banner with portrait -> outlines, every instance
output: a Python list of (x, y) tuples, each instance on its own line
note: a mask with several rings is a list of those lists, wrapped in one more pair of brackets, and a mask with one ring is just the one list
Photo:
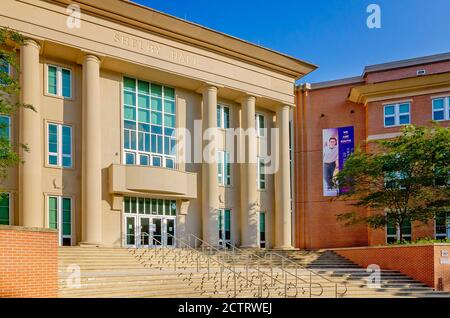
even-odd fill
[(337, 186), (334, 182), (334, 177), (343, 167), (348, 156), (354, 152), (354, 127), (352, 126), (345, 127), (324, 129), (322, 133), (323, 143), (323, 152), (322, 156), (323, 160), (323, 196), (336, 196), (339, 194), (339, 190)]

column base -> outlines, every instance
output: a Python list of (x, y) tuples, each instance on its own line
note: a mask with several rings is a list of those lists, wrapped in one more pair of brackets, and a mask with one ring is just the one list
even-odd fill
[(286, 246), (277, 246), (273, 247), (273, 250), (299, 250), (299, 249), (289, 245), (284, 245)]
[(79, 245), (81, 247), (87, 247), (91, 248), (100, 247), (102, 246), (101, 243), (91, 242), (80, 242)]

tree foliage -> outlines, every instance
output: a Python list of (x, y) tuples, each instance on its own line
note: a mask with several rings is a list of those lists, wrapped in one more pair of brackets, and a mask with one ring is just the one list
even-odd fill
[[(6, 28), (0, 28), (0, 114), (10, 116), (14, 114), (20, 107), (28, 108), (34, 110), (32, 106), (21, 103), (19, 98), (20, 88), (18, 76), (20, 72), (19, 64), (17, 58), (16, 50), (25, 40), (23, 36), (13, 30)], [(7, 122), (3, 121), (0, 124), (0, 179), (3, 179), (7, 176), (8, 168), (15, 166), (22, 161), (18, 152), (19, 147), (27, 150), (26, 145), (18, 144), (13, 143), (5, 132), (9, 129)]]
[(418, 221), (426, 223), (438, 215), (450, 210), (450, 128), (445, 128), (433, 123), (431, 127), (406, 126), (399, 137), (391, 139), (378, 141), (375, 146), (379, 149), (374, 153), (368, 153), (359, 149), (347, 159), (344, 167), (338, 174), (335, 181), (341, 190), (340, 198), (351, 201), (353, 206), (369, 208), (372, 212), (364, 216), (352, 211), (338, 215), (338, 220), (343, 221), (348, 225), (362, 223), (366, 223), (372, 228), (384, 228), (388, 223), (400, 229), (400, 241), (402, 237), (401, 229), (406, 221)]

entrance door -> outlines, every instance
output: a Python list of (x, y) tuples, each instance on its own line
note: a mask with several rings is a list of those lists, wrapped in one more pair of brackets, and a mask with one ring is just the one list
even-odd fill
[(158, 217), (153, 217), (152, 220), (152, 229), (151, 229), (153, 233), (152, 234), (152, 246), (160, 246), (163, 244), (162, 239), (162, 218)]
[(227, 209), (219, 209), (218, 219), (219, 237), (219, 246), (228, 248), (231, 244), (231, 210)]
[(125, 241), (126, 239), (126, 245), (129, 246), (135, 246), (136, 244), (136, 216), (126, 216), (125, 220), (126, 236)]
[(150, 232), (150, 218), (146, 216), (140, 216), (139, 218), (140, 222), (139, 227), (140, 231), (139, 236), (140, 234), (140, 246), (144, 247), (148, 247), (149, 246), (151, 233)]
[(175, 233), (175, 219), (171, 218), (168, 218), (164, 221), (166, 221), (165, 241), (167, 246), (172, 247), (174, 247), (175, 243), (174, 241)]

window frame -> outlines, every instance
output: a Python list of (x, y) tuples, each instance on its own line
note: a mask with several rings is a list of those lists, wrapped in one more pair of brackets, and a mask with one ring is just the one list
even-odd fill
[[(74, 129), (73, 125), (54, 122), (48, 121), (46, 124), (46, 167), (65, 169), (74, 169), (75, 165), (74, 160), (75, 156), (74, 155)], [(71, 165), (69, 166), (63, 166), (63, 158), (67, 158), (68, 156), (63, 154), (63, 136), (62, 132), (64, 127), (70, 128), (70, 147), (71, 155), (70, 153)], [(57, 128), (57, 147), (58, 149), (56, 153), (50, 151), (49, 142), (50, 142), (49, 129), (50, 125), (55, 125)], [(50, 164), (50, 155), (57, 157), (57, 164)]]
[[(11, 130), (12, 132), (11, 125), (12, 119), (10, 115), (0, 114), (0, 118), (2, 118), (3, 117), (8, 119), (8, 128), (7, 126), (8, 133), (8, 137), (7, 137), (10, 144), (11, 144)], [(1, 131), (1, 126), (0, 129)]]
[[(216, 112), (219, 112), (220, 116), (220, 122), (221, 123), (217, 122), (217, 128), (222, 129), (227, 129), (231, 128), (231, 108), (228, 106), (221, 103), (218, 103)], [(225, 127), (225, 117), (226, 119), (225, 113), (225, 109), (229, 110), (228, 111), (228, 127)]]
[[(267, 158), (261, 157), (257, 157), (257, 189), (261, 191), (263, 191), (267, 189), (267, 173), (265, 173), (266, 159)], [(261, 174), (261, 170), (262, 168), (264, 169), (264, 173)], [(261, 182), (265, 183), (263, 187), (261, 187)], [(262, 178), (260, 177), (265, 176)]]
[[(259, 248), (263, 248), (267, 249), (267, 215), (266, 211), (258, 211), (258, 244)], [(264, 230), (265, 236), (263, 242), (261, 239), (261, 215), (265, 216), (264, 217)]]
[[(432, 120), (438, 122), (450, 121), (450, 96), (443, 96), (441, 97), (436, 97), (432, 98), (431, 108), (432, 112)], [(435, 115), (434, 102), (438, 100), (443, 100), (443, 106), (442, 110), (444, 113), (444, 118), (442, 119), (435, 119)]]
[(434, 223), (434, 238), (437, 239), (450, 239), (450, 238), (448, 235), (450, 227), (450, 212), (447, 212), (445, 216), (443, 217), (444, 219), (444, 226), (446, 230), (446, 232), (444, 233), (438, 233), (437, 228), (438, 226), (436, 217), (435, 216)]
[[(218, 233), (219, 235), (217, 239), (218, 239), (219, 246), (222, 248), (226, 248), (228, 247), (227, 243), (228, 241), (230, 245), (231, 244), (233, 243), (233, 209), (224, 207), (220, 207), (222, 208), (217, 209), (218, 213), (217, 222), (217, 227), (219, 231), (222, 230), (222, 240), (220, 237), (220, 233)], [(229, 215), (229, 223), (230, 227), (229, 232), (229, 238), (227, 241), (226, 236), (226, 215), (227, 211)], [(220, 219), (222, 222), (222, 224), (220, 224)], [(222, 215), (221, 219), (220, 215)]]
[[(49, 96), (61, 98), (71, 100), (74, 98), (73, 72), (73, 68), (50, 63), (46, 63), (45, 72), (45, 81), (46, 85), (45, 94)], [(50, 66), (56, 68), (56, 94), (49, 92), (49, 70)], [(69, 84), (70, 92), (70, 96), (63, 96), (63, 80), (62, 71), (64, 70), (69, 71), (70, 75), (70, 86)]]
[[(396, 240), (393, 242), (397, 242), (400, 238), (400, 227), (398, 226), (395, 227), (396, 233), (394, 234), (390, 234), (388, 233), (388, 229), (389, 225), (386, 225), (386, 243), (390, 245), (389, 240), (390, 238), (394, 238)], [(403, 240), (410, 241), (412, 241), (412, 231), (413, 227), (412, 226), (412, 222), (410, 222), (410, 233), (408, 234), (403, 233)]]
[[(125, 75), (122, 76), (121, 91), (122, 100), (121, 105), (121, 129), (122, 151), (122, 164), (149, 167), (156, 167), (177, 170), (177, 138), (165, 134), (165, 128), (177, 130), (177, 119), (178, 113), (176, 87), (167, 86), (163, 84)], [(145, 108), (148, 112), (150, 117), (147, 123), (139, 121), (139, 110), (144, 108), (139, 106), (139, 95), (148, 97), (149, 101), (149, 109)], [(136, 112), (134, 120), (125, 119), (125, 111), (126, 107), (133, 107)], [(149, 140), (148, 151), (139, 149), (139, 141), (140, 133), (143, 133), (144, 143), (146, 145), (145, 138)], [(125, 104), (125, 93), (130, 93), (134, 94), (135, 101), (135, 105)], [(152, 96), (151, 86), (156, 85), (161, 86), (161, 97)], [(152, 98), (161, 99), (161, 110), (159, 111), (152, 109)], [(169, 127), (165, 125), (165, 115), (174, 116), (174, 127)], [(165, 101), (173, 102), (174, 108), (174, 113), (166, 112), (164, 107)], [(151, 119), (152, 111), (161, 115), (161, 124), (153, 123)], [(166, 154), (166, 137), (169, 141), (169, 149), (172, 142), (174, 143), (174, 154)], [(125, 87), (125, 79), (133, 80), (135, 84), (133, 92)], [(156, 141), (157, 145), (161, 146), (162, 152), (160, 153), (152, 151), (152, 141), (153, 137)], [(148, 84), (149, 89), (148, 93), (139, 92), (139, 82)], [(165, 88), (172, 89), (174, 93), (173, 100), (165, 96)], [(138, 128), (141, 123), (149, 126), (148, 132), (144, 132)], [(148, 165), (141, 165), (140, 160), (141, 156), (147, 156), (147, 161)], [(134, 164), (127, 163), (127, 155), (134, 155)], [(125, 127), (125, 121), (134, 122), (134, 129)], [(152, 132), (152, 125), (160, 128), (162, 133), (156, 133)], [(126, 133), (128, 133), (129, 140), (128, 142), (134, 149), (130, 148), (126, 148)], [(166, 165), (167, 160), (173, 160), (173, 168), (168, 168)], [(158, 159), (161, 165), (153, 165)], [(134, 143), (132, 146), (133, 137), (134, 133)], [(159, 143), (159, 138), (161, 138), (161, 145)]]
[(10, 192), (4, 192), (3, 194), (9, 195), (8, 196), (8, 224), (4, 224), (7, 225), (13, 225), (13, 217), (12, 200), (12, 193)]
[[(406, 102), (401, 102), (384, 104), (383, 107), (383, 127), (385, 128), (398, 127), (403, 126), (410, 125), (412, 121), (411, 112), (411, 107), (412, 103), (409, 101), (404, 101)], [(409, 119), (409, 122), (405, 124), (401, 124), (400, 121), (400, 116), (405, 116), (403, 115), (408, 115)], [(405, 105), (407, 104), (408, 106), (408, 113), (400, 113), (400, 107), (401, 105)], [(394, 107), (394, 114), (390, 115), (386, 115), (386, 108), (388, 107)], [(394, 118), (394, 125), (386, 125), (386, 118)]]
[[(227, 187), (231, 187), (232, 185), (232, 171), (230, 154), (228, 151), (222, 150), (218, 150), (217, 153), (217, 174), (218, 182), (219, 186)], [(229, 169), (227, 168), (227, 164), (229, 165)], [(228, 172), (228, 174), (225, 173)]]
[[(12, 76), (11, 67), (10, 63), (5, 60), (7, 59), (1, 59), (0, 57), (0, 61), (2, 61), (2, 60), (6, 62), (6, 63), (3, 64), (7, 67), (7, 73), (10, 77)], [(5, 83), (2, 83), (0, 80), (0, 85), (5, 85)]]
[[(57, 226), (56, 230), (58, 231), (58, 246), (72, 246), (74, 239), (74, 198), (71, 196), (58, 195), (48, 194), (46, 197), (46, 217), (47, 223), (46, 221), (46, 226), (50, 229), (50, 198), (56, 198), (57, 206)], [(71, 232), (70, 236), (63, 234), (63, 199), (70, 199), (70, 224)], [(64, 239), (70, 239), (70, 245), (63, 245)]]
[[(260, 138), (265, 138), (267, 134), (267, 127), (266, 118), (265, 114), (264, 114), (260, 112), (256, 112), (255, 117), (255, 122), (256, 136)], [(260, 117), (264, 118), (263, 119), (264, 126), (262, 129), (263, 134), (260, 133), (261, 128), (260, 125)]]

